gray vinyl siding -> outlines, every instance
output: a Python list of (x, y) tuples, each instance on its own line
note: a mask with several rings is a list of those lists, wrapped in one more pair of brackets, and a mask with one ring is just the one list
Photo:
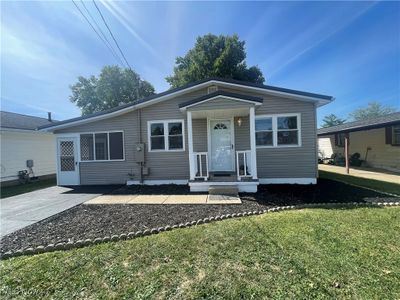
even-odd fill
[(192, 121), (193, 145), (193, 151), (196, 152), (206, 152), (208, 151), (207, 146), (207, 120), (208, 119), (205, 118), (201, 119), (193, 119)]
[(250, 150), (250, 138), (249, 140), (250, 132), (250, 128), (249, 117), (241, 117), (242, 121), (242, 123), (240, 127), (238, 124), (238, 117), (236, 117), (235, 119), (234, 117), (235, 129), (234, 128), (235, 135), (235, 139), (234, 137), (235, 143), (235, 150), (238, 151)]
[[(207, 88), (161, 102), (141, 109), (141, 124), (142, 142), (146, 144), (145, 157), (145, 166), (149, 168), (149, 176), (144, 176), (143, 180), (189, 180), (188, 144), (186, 114), (180, 111), (178, 105), (185, 102), (206, 94)], [(249, 93), (239, 89), (231, 89), (219, 88), (227, 91), (261, 97), (265, 100), (262, 105), (256, 107), (256, 115), (266, 114), (301, 113), (301, 135), (302, 143), (301, 147), (257, 149), (258, 178), (315, 178), (317, 174), (316, 123), (315, 119), (316, 111), (313, 103), (306, 102), (256, 93)], [(139, 180), (139, 165), (135, 159), (136, 145), (139, 141), (138, 111), (134, 111), (119, 116), (61, 130), (56, 131), (57, 134), (120, 130), (124, 131), (124, 141), (125, 161), (95, 162), (80, 162), (80, 168), (81, 184), (124, 184), (128, 179)], [(178, 152), (148, 152), (148, 121), (166, 120), (179, 119), (184, 120), (185, 150)], [(193, 119), (193, 148), (195, 152), (207, 152), (207, 118), (202, 119)], [(238, 117), (234, 118), (235, 134), (235, 150), (250, 150), (250, 133), (248, 116), (242, 116), (242, 125), (238, 127)], [(232, 108), (233, 101), (226, 102), (217, 99), (218, 101), (201, 104), (203, 109)], [(234, 105), (250, 107), (250, 104), (234, 101)], [(132, 173), (132, 177), (127, 174)]]
[[(141, 122), (142, 142), (146, 144), (145, 155), (145, 166), (149, 168), (149, 175), (142, 178), (145, 180), (187, 180), (189, 176), (188, 147), (186, 114), (182, 113), (178, 107), (179, 103), (188, 101), (203, 95), (207, 93), (207, 88), (197, 91), (141, 109)], [(120, 130), (124, 131), (124, 141), (125, 161), (89, 162), (80, 162), (80, 179), (82, 185), (121, 184), (125, 184), (127, 180), (140, 180), (140, 168), (135, 158), (136, 148), (136, 144), (139, 143), (139, 134), (138, 111), (134, 111), (122, 115), (56, 131), (55, 134), (93, 132)], [(147, 125), (148, 121), (163, 120), (169, 120), (172, 119), (183, 119), (185, 130), (185, 151), (177, 152), (149, 152), (148, 145)], [(132, 177), (127, 174), (132, 173)]]
[[(300, 113), (301, 117), (301, 137), (302, 143), (301, 147), (260, 148), (257, 148), (257, 170), (259, 178), (317, 178), (317, 148), (316, 125), (316, 108), (312, 102), (300, 101), (282, 97), (265, 95), (258, 93), (245, 93), (246, 94), (263, 98), (263, 105), (256, 107), (255, 115), (296, 113)], [(220, 90), (236, 93), (243, 93), (240, 89), (224, 88), (220, 86)]]
[(241, 108), (250, 107), (252, 104), (245, 102), (227, 99), (217, 98), (212, 100), (196, 105), (187, 109), (193, 111), (207, 110), (226, 109), (228, 106), (230, 109)]

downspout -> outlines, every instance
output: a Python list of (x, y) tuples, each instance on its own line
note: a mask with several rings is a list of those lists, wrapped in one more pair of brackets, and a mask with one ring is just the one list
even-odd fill
[[(141, 117), (141, 110), (140, 107), (137, 111), (138, 126), (139, 133), (138, 136), (139, 140), (139, 144), (142, 144), (142, 134)], [(143, 168), (144, 162), (141, 161), (140, 163), (140, 167), (139, 180), (140, 184), (143, 184)], [(145, 151), (143, 146), (142, 152), (143, 151)], [(145, 161), (145, 158), (144, 159)]]

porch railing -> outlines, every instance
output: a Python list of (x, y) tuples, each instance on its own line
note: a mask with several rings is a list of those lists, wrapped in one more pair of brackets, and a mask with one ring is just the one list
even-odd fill
[(244, 178), (250, 178), (252, 177), (251, 168), (251, 152), (250, 150), (247, 150), (243, 151), (236, 151), (236, 162), (237, 176), (238, 180), (242, 180)]
[(208, 153), (206, 152), (195, 152), (193, 153), (195, 160), (194, 158), (195, 166), (195, 178), (197, 179), (201, 179), (208, 180), (209, 176), (208, 161)]

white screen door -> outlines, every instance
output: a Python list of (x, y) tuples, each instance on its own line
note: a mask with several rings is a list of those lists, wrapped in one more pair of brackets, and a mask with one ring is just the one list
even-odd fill
[(211, 171), (233, 171), (233, 155), (234, 151), (232, 141), (232, 125), (230, 120), (211, 120), (209, 129), (210, 135), (210, 149), (211, 153), (210, 168)]
[(58, 185), (79, 185), (79, 171), (77, 149), (77, 139), (73, 137), (72, 138), (68, 137), (69, 138), (58, 138), (57, 143), (58, 175)]

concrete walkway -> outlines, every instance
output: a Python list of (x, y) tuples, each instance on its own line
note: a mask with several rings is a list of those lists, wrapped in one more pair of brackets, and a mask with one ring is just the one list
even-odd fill
[(242, 203), (239, 197), (235, 197), (222, 195), (193, 194), (193, 195), (187, 194), (189, 195), (105, 195), (97, 197), (87, 201), (84, 203), (89, 205), (94, 204), (167, 204), (234, 204), (240, 204)]
[[(400, 174), (398, 174), (388, 171), (373, 169), (360, 169), (350, 168), (349, 173), (350, 175), (362, 178), (373, 179), (387, 182), (400, 184)], [(341, 174), (346, 174), (346, 170), (345, 167), (319, 164), (318, 166), (319, 170)]]
[(19, 195), (7, 198), (0, 199), (0, 237), (13, 232), (68, 209), (98, 196), (106, 192), (109, 192), (117, 188), (115, 186), (93, 187), (80, 187), (75, 189), (55, 186)]

